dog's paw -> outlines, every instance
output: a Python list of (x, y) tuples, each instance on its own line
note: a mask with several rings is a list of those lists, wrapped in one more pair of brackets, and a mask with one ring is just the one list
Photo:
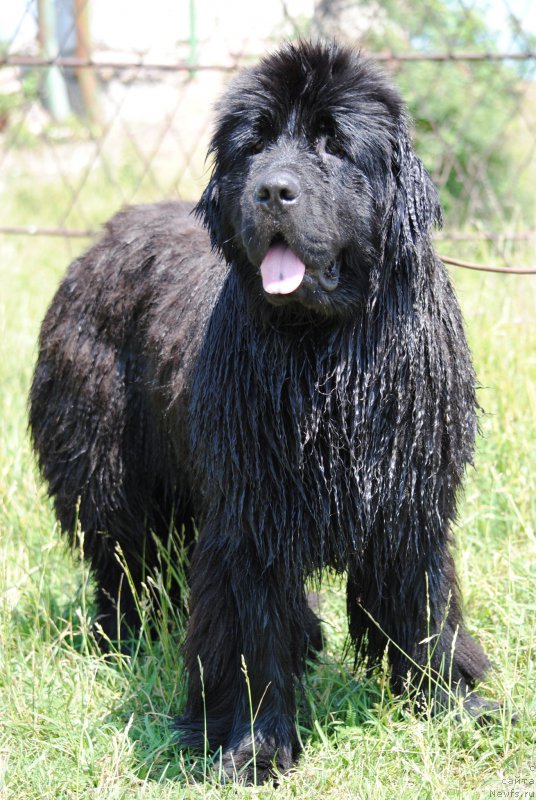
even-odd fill
[(463, 703), (464, 709), (476, 722), (479, 726), (486, 727), (492, 725), (503, 724), (509, 721), (515, 726), (518, 722), (518, 718), (517, 714), (513, 713), (503, 704), (483, 698), (479, 695), (473, 692), (466, 697)]
[(278, 777), (288, 771), (294, 765), (297, 755), (297, 746), (287, 743), (276, 742), (275, 738), (271, 736), (265, 736), (257, 732), (254, 735), (254, 753), (252, 746), (250, 734), (246, 735), (235, 745), (230, 747), (223, 753), (222, 762), (223, 772), (227, 780), (246, 785), (262, 784), (268, 781), (277, 782)]

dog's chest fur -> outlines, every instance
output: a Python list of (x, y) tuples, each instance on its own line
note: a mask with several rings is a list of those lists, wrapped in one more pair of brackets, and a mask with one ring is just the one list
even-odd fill
[[(192, 423), (190, 431), (195, 480), (202, 490), (202, 506), (221, 520), (222, 534), (247, 530), (265, 557), (301, 558), (312, 571), (328, 564), (344, 570), (348, 552), (362, 551), (364, 531), (370, 528), (374, 472), (367, 449), (370, 442), (367, 375), (363, 368), (359, 322), (340, 326), (304, 325), (298, 337), (295, 328), (279, 329), (254, 325), (236, 298), (230, 303), (225, 287), (212, 315), (195, 370), (190, 409)], [(377, 456), (388, 447), (388, 427), (377, 433)]]

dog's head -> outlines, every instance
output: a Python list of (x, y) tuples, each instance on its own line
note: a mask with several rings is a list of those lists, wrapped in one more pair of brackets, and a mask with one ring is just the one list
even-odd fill
[(439, 215), (437, 197), (431, 181), (411, 148), (402, 100), (382, 72), (359, 54), (335, 44), (290, 44), (239, 75), (219, 103), (216, 130), (211, 143), (214, 165), (211, 179), (196, 209), (211, 233), (212, 242), (237, 269), (258, 302), (275, 306), (303, 307), (327, 314), (350, 315), (363, 302), (372, 269), (382, 262), (395, 262), (398, 249), (416, 246)]

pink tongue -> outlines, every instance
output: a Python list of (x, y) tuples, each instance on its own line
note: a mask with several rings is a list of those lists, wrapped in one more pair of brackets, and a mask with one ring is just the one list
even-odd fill
[(287, 245), (277, 244), (270, 247), (260, 267), (264, 290), (270, 294), (289, 294), (299, 287), (305, 274), (305, 266), (291, 250)]

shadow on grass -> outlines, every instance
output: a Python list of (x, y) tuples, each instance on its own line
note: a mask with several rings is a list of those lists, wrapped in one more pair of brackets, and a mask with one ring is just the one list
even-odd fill
[[(129, 767), (140, 780), (161, 783), (169, 780), (185, 785), (216, 784), (225, 782), (221, 767), (221, 752), (199, 752), (181, 748), (174, 725), (186, 702), (187, 681), (181, 651), (184, 634), (184, 616), (170, 607), (168, 590), (157, 577), (160, 592), (152, 591), (153, 605), (150, 609), (147, 598), (141, 601), (142, 625), (138, 635), (118, 647), (112, 643), (103, 651), (94, 630), (95, 609), (90, 588), (85, 581), (70, 601), (60, 602), (59, 595), (40, 586), (38, 594), (29, 597), (12, 612), (12, 622), (22, 640), (33, 641), (34, 648), (45, 648), (57, 662), (74, 661), (79, 672), (95, 671), (98, 681), (113, 682), (119, 700), (97, 724), (103, 724), (113, 732), (129, 738)], [(308, 664), (306, 673), (296, 693), (298, 734), (303, 749), (334, 748), (345, 727), (360, 726), (375, 717), (382, 697), (377, 675), (371, 676), (362, 671), (355, 677), (346, 658), (339, 660), (328, 654), (322, 654)]]
[[(195, 752), (181, 748), (173, 723), (186, 702), (186, 678), (181, 653), (184, 631), (184, 617), (170, 606), (168, 590), (154, 578), (161, 591), (152, 591), (153, 607), (142, 600), (142, 625), (139, 634), (120, 649), (110, 646), (108, 652), (101, 652), (92, 630), (94, 608), (88, 586), (84, 585), (70, 602), (59, 603), (59, 595), (47, 594), (41, 584), (38, 597), (29, 598), (12, 613), (20, 639), (33, 639), (35, 648), (45, 648), (60, 671), (66, 664), (74, 671), (65, 674), (71, 682), (79, 676), (93, 672), (100, 696), (90, 711), (90, 727), (108, 729), (102, 746), (111, 750), (116, 737), (126, 744), (127, 759), (121, 767), (141, 781), (157, 784), (168, 782), (199, 788), (215, 787), (224, 782), (219, 753)], [(371, 732), (375, 741), (389, 740), (389, 748), (400, 735), (407, 738), (423, 722), (407, 723), (407, 699), (390, 696), (387, 669), (367, 670), (363, 665), (354, 673), (353, 661), (343, 649), (340, 658), (332, 655), (328, 636), (328, 651), (309, 663), (306, 674), (297, 692), (297, 723), (300, 740), (305, 753), (297, 765), (297, 772), (307, 770), (309, 756), (322, 752), (324, 759), (333, 763), (339, 750), (354, 749)], [(456, 726), (455, 738), (469, 750), (490, 745), (490, 740), (475, 731), (468, 725)], [(442, 738), (452, 735), (453, 713), (445, 724), (435, 721), (426, 734), (440, 747)], [(101, 688), (107, 685), (113, 687), (110, 705), (103, 705)]]

